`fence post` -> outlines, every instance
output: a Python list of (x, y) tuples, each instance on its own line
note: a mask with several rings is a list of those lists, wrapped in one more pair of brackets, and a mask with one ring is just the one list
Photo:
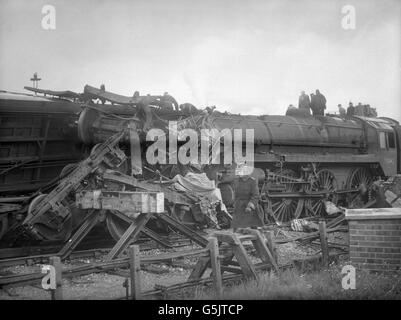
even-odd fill
[(218, 242), (217, 238), (213, 237), (212, 236), (209, 240), (208, 248), (210, 249), (210, 255), (212, 271), (212, 275), (217, 297), (221, 299), (222, 291), (222, 282), (221, 267), (219, 257), (219, 251)]
[(319, 232), (321, 244), (322, 256), (322, 260), (323, 266), (328, 267), (329, 263), (329, 252), (327, 240), (326, 223), (325, 221), (320, 221), (319, 224)]
[(51, 289), (51, 299), (54, 300), (61, 300), (63, 299), (62, 290), (62, 268), (61, 261), (60, 257), (54, 256), (55, 257), (50, 257), (50, 264), (54, 267), (55, 271), (55, 281), (56, 287), (55, 289)]
[(132, 245), (129, 249), (130, 274), (131, 294), (131, 296), (132, 300), (136, 300), (140, 299), (141, 293), (140, 272), (140, 263), (139, 246), (137, 245)]
[(270, 231), (265, 232), (265, 236), (267, 241), (267, 245), (274, 258), (276, 263), (278, 264), (278, 260), (277, 249), (274, 239), (274, 233), (272, 230), (268, 230)]

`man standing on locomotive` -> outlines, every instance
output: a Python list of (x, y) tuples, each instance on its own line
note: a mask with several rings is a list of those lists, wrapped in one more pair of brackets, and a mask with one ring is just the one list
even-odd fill
[(313, 113), (313, 115), (319, 115), (324, 116), (324, 111), (326, 108), (326, 99), (324, 95), (320, 93), (321, 92), (317, 89), (315, 93), (315, 109)]
[(236, 229), (241, 228), (254, 227), (263, 226), (263, 218), (262, 214), (258, 208), (259, 194), (258, 184), (255, 178), (250, 176), (254, 168), (243, 163), (243, 165), (238, 165), (236, 169), (236, 176), (234, 180), (234, 185), (235, 197), (233, 218), (231, 222), (231, 226), (236, 232)]
[(305, 94), (305, 91), (301, 91), (301, 95), (299, 96), (298, 107), (300, 109), (305, 111), (303, 112), (305, 112), (310, 115), (310, 101), (309, 96)]

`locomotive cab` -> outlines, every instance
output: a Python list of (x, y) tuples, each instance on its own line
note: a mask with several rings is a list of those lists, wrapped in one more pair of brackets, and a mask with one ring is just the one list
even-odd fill
[(368, 152), (376, 154), (376, 156), (385, 176), (389, 176), (394, 175), (399, 172), (400, 162), (399, 146), (397, 148), (397, 143), (399, 144), (399, 139), (397, 139), (397, 132), (394, 127), (395, 122), (388, 119), (378, 118), (356, 117), (363, 121), (366, 126), (366, 130), (365, 130)]
[[(394, 132), (395, 145), (397, 150), (397, 173), (400, 174), (401, 174), (401, 127), (398, 121), (395, 120), (390, 118), (384, 117), (379, 118), (382, 119), (386, 120), (390, 122)], [(391, 142), (391, 136), (389, 136), (390, 140), (390, 144)]]

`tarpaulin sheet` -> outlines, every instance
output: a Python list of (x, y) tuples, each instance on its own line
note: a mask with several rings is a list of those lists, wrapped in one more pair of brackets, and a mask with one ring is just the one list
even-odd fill
[(215, 186), (215, 181), (209, 179), (205, 173), (198, 174), (189, 172), (184, 176), (177, 174), (173, 179), (175, 189), (181, 191), (186, 192), (190, 191), (200, 197), (204, 200), (207, 199), (211, 204), (214, 203), (219, 202), (223, 211), (227, 212), (224, 204), (222, 200), (220, 189)]

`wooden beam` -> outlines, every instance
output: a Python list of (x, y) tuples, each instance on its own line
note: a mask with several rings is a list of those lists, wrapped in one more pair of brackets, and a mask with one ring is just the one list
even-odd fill
[(106, 262), (110, 261), (121, 254), (131, 242), (134, 242), (148, 221), (151, 215), (150, 213), (141, 213), (137, 219), (133, 222), (131, 224), (118, 241), (115, 245), (110, 251), (105, 260)]
[(258, 230), (251, 229), (247, 229), (243, 231), (246, 232), (250, 234), (255, 236), (256, 239), (251, 241), (253, 244), (260, 258), (261, 258), (263, 262), (270, 263), (273, 265), (274, 268), (278, 273), (279, 269), (276, 260), (273, 255), (273, 254), (268, 247), (267, 248), (266, 242)]
[(322, 253), (322, 260), (323, 266), (328, 267), (329, 263), (329, 252), (327, 240), (326, 223), (325, 221), (320, 221), (319, 224), (319, 233), (321, 245)]
[[(247, 278), (252, 278), (257, 279), (257, 275), (256, 271), (252, 262), (247, 254), (246, 250), (240, 241), (239, 244), (233, 246), (233, 251), (236, 258), (244, 274)], [(239, 241), (238, 238), (237, 240), (233, 240), (235, 241)], [(235, 234), (233, 238), (236, 238)]]
[(99, 211), (95, 210), (92, 210), (85, 219), (84, 221), (79, 228), (69, 240), (62, 248), (57, 255), (60, 256), (62, 260), (63, 259), (67, 258), (71, 253), (85, 237), (93, 228), (98, 222), (99, 218)]
[(129, 254), (130, 274), (130, 278), (131, 296), (132, 300), (136, 300), (140, 299), (141, 295), (140, 269), (140, 263), (139, 246), (137, 245), (132, 245), (129, 249)]
[[(144, 226), (141, 231), (141, 233), (142, 233), (156, 242), (163, 246), (167, 248), (171, 248), (174, 247), (165, 241), (166, 240), (161, 239), (157, 233), (150, 229), (145, 226)], [(133, 219), (122, 213), (118, 211), (113, 211), (113, 213), (112, 214), (125, 221), (129, 224), (133, 223)]]
[(277, 248), (274, 239), (274, 233), (272, 230), (268, 230), (270, 231), (265, 232), (266, 242), (269, 249), (273, 256), (273, 257), (277, 264), (278, 263), (278, 259)]
[(219, 257), (219, 249), (218, 242), (217, 238), (213, 237), (211, 237), (210, 239), (209, 237), (209, 242), (208, 247), (210, 251), (210, 256), (212, 271), (212, 276), (215, 289), (217, 298), (221, 298), (223, 289), (222, 286), (222, 279), (220, 262)]

